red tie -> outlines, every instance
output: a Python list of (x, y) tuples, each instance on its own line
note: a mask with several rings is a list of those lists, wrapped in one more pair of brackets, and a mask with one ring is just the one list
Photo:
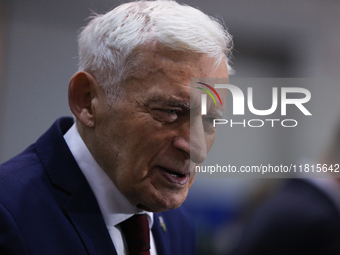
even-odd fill
[(125, 240), (129, 251), (128, 255), (150, 255), (150, 243), (149, 230), (149, 226), (146, 214), (137, 214), (119, 224), (123, 234), (125, 236)]

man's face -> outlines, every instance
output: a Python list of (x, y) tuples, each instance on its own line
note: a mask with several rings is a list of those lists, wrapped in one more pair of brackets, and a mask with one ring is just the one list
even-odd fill
[(215, 132), (211, 130), (206, 131), (203, 125), (197, 125), (198, 130), (195, 139), (194, 145), (190, 146), (190, 77), (227, 77), (228, 70), (224, 61), (217, 69), (213, 67), (213, 61), (205, 55), (199, 54), (176, 53), (160, 46), (155, 45), (140, 52), (139, 59), (144, 59), (142, 68), (134, 73), (124, 85), (122, 96), (110, 105), (106, 101), (104, 93), (99, 93), (95, 108), (95, 138), (91, 151), (97, 161), (109, 176), (120, 191), (132, 204), (149, 211), (157, 212), (179, 207), (183, 203), (194, 180), (194, 176), (190, 178), (190, 169), (204, 160), (213, 143), (215, 136)]

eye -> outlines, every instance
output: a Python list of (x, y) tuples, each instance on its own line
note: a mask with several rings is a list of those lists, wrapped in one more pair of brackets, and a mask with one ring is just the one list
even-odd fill
[(175, 109), (172, 109), (168, 110), (163, 110), (170, 115), (178, 115), (178, 113), (179, 111)]
[(154, 110), (154, 115), (157, 120), (161, 122), (170, 123), (176, 121), (180, 114), (181, 110), (177, 109), (156, 109), (158, 110)]
[(177, 109), (164, 109), (163, 112), (164, 110), (164, 115), (167, 115), (165, 116), (164, 117), (164, 121), (167, 122), (171, 122), (175, 121), (178, 117), (180, 111)]

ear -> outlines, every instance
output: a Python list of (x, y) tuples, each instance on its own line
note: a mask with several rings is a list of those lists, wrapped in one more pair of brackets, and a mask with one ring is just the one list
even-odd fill
[(91, 128), (95, 127), (95, 119), (92, 101), (95, 96), (98, 85), (96, 81), (89, 73), (81, 71), (74, 74), (70, 81), (68, 91), (68, 96), (69, 106), (72, 112), (77, 119), (85, 126)]

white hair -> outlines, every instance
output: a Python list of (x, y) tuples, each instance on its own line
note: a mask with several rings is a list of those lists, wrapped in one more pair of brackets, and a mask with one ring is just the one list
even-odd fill
[(232, 71), (229, 65), (232, 46), (232, 38), (219, 21), (190, 6), (177, 4), (175, 1), (163, 0), (157, 1), (141, 1), (126, 3), (121, 5), (109, 12), (103, 15), (96, 15), (79, 35), (79, 71), (86, 71), (92, 74), (98, 82), (105, 90), (108, 95), (114, 98), (119, 94), (119, 85), (126, 79), (131, 71), (131, 63), (133, 63), (133, 50), (150, 42), (158, 42), (171, 49), (178, 51), (184, 51), (202, 53), (207, 54), (216, 60), (215, 64), (218, 66), (223, 60), (227, 61), (229, 73)]

